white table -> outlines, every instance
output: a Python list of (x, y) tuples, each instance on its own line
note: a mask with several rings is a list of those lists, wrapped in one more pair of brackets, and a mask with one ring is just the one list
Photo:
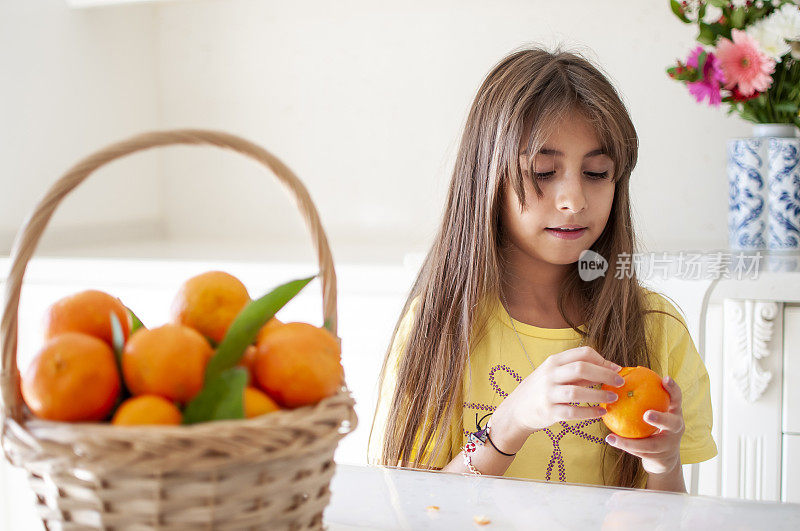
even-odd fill
[[(800, 529), (800, 504), (745, 501), (723, 498), (607, 487), (599, 487), (487, 476), (476, 476), (392, 467), (362, 466), (338, 464), (331, 485), (332, 497), (322, 519), (329, 531), (357, 529), (545, 529), (549, 530), (568, 529), (702, 529), (706, 530), (725, 529)], [(487, 517), (491, 522), (484, 526), (475, 525), (473, 517), (478, 515)], [(426, 510), (431, 505), (439, 506), (439, 511)]]

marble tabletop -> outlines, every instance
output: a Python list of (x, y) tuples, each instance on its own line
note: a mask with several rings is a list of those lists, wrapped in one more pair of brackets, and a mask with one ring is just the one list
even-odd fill
[(411, 530), (424, 529), (621, 529), (702, 529), (706, 530), (719, 529), (800, 529), (800, 504), (782, 504), (629, 489), (553, 483), (495, 476), (476, 476), (392, 467), (364, 466), (339, 464), (331, 483), (332, 499), (324, 514), (324, 524), (329, 531), (361, 529)]

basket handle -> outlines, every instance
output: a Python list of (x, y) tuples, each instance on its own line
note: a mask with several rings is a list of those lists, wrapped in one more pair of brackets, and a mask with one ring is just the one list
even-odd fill
[(2, 416), (22, 422), (22, 398), (20, 394), (20, 377), (17, 367), (17, 332), (19, 301), (24, 273), (48, 222), (62, 199), (81, 183), (93, 172), (107, 163), (130, 154), (155, 147), (179, 144), (204, 144), (232, 150), (254, 159), (273, 172), (294, 199), (305, 221), (315, 246), (321, 275), (323, 316), (333, 334), (337, 336), (337, 304), (336, 275), (328, 241), (315, 206), (306, 188), (297, 176), (278, 158), (259, 146), (240, 137), (219, 131), (194, 129), (146, 132), (108, 146), (83, 159), (66, 172), (49, 190), (26, 220), (17, 235), (11, 252), (11, 265), (5, 286), (0, 336), (2, 343), (2, 366), (0, 372), (0, 386), (2, 393)]

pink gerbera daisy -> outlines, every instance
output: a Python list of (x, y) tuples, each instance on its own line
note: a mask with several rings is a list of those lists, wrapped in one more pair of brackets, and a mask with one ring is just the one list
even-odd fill
[(768, 89), (772, 82), (771, 76), (775, 68), (775, 61), (761, 51), (756, 40), (748, 35), (744, 31), (733, 29), (732, 34), (733, 41), (725, 38), (720, 38), (716, 51), (716, 55), (727, 82), (724, 88), (731, 89), (736, 86), (742, 95), (748, 96), (756, 92), (762, 92)]
[[(717, 106), (721, 103), (720, 83), (725, 81), (723, 73), (719, 66), (717, 57), (712, 53), (708, 53), (704, 64), (700, 79), (697, 81), (687, 83), (687, 87), (690, 93), (695, 96), (697, 103), (702, 102), (707, 97), (710, 105)], [(703, 50), (702, 46), (697, 46), (690, 54), (687, 59), (686, 64), (696, 69), (698, 66), (698, 59)]]

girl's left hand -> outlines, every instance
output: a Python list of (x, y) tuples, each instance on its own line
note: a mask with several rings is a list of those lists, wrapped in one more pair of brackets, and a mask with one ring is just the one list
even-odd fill
[(661, 474), (672, 471), (676, 466), (680, 465), (680, 443), (684, 430), (684, 425), (681, 406), (681, 390), (675, 381), (671, 377), (667, 376), (662, 379), (662, 384), (670, 396), (670, 404), (668, 410), (664, 413), (652, 410), (645, 411), (644, 420), (659, 429), (656, 433), (646, 438), (638, 439), (628, 439), (610, 433), (606, 438), (606, 443), (641, 458), (643, 467), (649, 474)]

